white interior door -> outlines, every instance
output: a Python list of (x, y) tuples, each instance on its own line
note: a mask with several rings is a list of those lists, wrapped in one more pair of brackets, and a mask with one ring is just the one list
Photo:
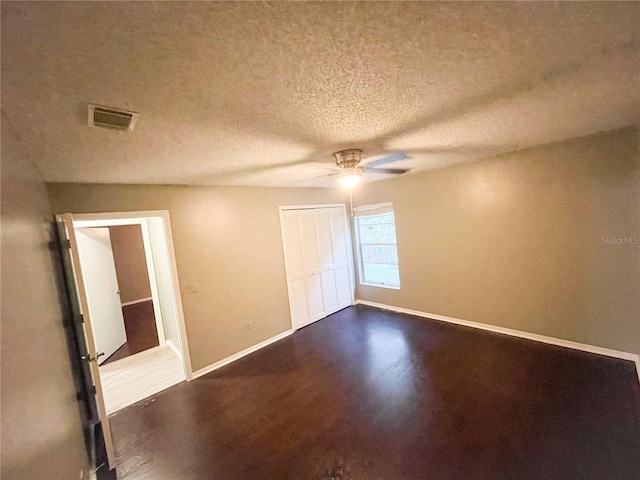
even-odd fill
[(345, 207), (319, 207), (304, 209), (281, 209), (281, 222), (292, 324), (294, 328), (300, 328), (352, 304), (352, 272), (349, 251), (349, 240)]
[(315, 321), (324, 317), (324, 308), (321, 275), (321, 268), (319, 254), (319, 248), (314, 212), (312, 210), (298, 212), (300, 238), (301, 238), (303, 263), (305, 274), (307, 291), (308, 321)]
[(98, 364), (102, 363), (127, 341), (123, 315), (110, 236), (108, 228), (82, 228), (76, 230), (77, 244), (80, 256), (82, 272), (87, 295), (87, 306), (91, 317), (95, 346), (99, 356)]
[(337, 309), (341, 309), (352, 304), (353, 298), (352, 276), (353, 268), (349, 230), (345, 211), (341, 208), (331, 208), (329, 212), (330, 218), (331, 236), (333, 259), (333, 269), (335, 277), (336, 290), (337, 294)]
[(66, 241), (69, 249), (70, 265), (65, 265), (69, 272), (75, 291), (82, 320), (82, 332), (84, 333), (87, 352), (81, 359), (89, 365), (95, 391), (95, 399), (99, 420), (102, 425), (102, 429), (107, 456), (111, 467), (115, 466), (115, 458), (109, 423), (105, 405), (97, 358), (96, 344), (93, 329), (91, 311), (88, 307), (88, 298), (77, 239), (73, 225), (73, 217), (70, 213), (56, 216), (62, 242)]
[(316, 234), (318, 239), (321, 270), (322, 292), (324, 312), (330, 312), (335, 311), (338, 305), (334, 267), (331, 225), (330, 216), (330, 209), (322, 209), (315, 212), (316, 230)]
[(308, 318), (306, 275), (303, 262), (301, 237), (299, 227), (299, 220), (298, 215), (282, 212), (281, 217), (281, 225), (283, 238), (290, 307), (290, 311), (292, 320), (292, 325), (299, 325), (304, 323)]

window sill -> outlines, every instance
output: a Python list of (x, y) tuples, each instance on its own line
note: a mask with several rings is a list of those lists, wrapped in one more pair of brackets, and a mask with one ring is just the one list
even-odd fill
[(360, 282), (360, 285), (365, 286), (372, 287), (376, 287), (389, 289), (396, 290), (400, 290), (400, 286), (387, 285), (381, 284), (374, 284), (370, 283)]

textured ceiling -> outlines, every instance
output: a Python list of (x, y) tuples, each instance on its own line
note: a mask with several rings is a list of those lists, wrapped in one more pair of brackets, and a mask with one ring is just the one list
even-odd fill
[[(359, 146), (371, 160), (387, 152), (407, 152), (408, 159), (387, 166), (411, 168), (414, 172), (635, 124), (640, 122), (640, 3), (531, 3), (375, 2), (339, 3), (27, 2), (2, 2), (2, 107), (47, 181), (122, 183), (284, 185), (333, 186), (335, 178), (309, 179), (332, 172), (332, 151)], [(88, 102), (134, 110), (142, 114), (133, 133), (86, 127)]]

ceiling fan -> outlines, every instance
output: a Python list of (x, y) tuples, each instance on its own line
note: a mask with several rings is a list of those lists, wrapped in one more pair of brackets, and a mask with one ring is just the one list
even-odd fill
[[(347, 188), (352, 188), (359, 184), (363, 173), (375, 173), (389, 175), (399, 175), (409, 172), (409, 169), (399, 168), (378, 168), (378, 167), (410, 158), (414, 151), (408, 152), (395, 152), (380, 158), (376, 154), (373, 160), (361, 165), (363, 150), (351, 148), (338, 151), (330, 155), (334, 161), (334, 165), (330, 165), (325, 161), (318, 161), (319, 157), (328, 155), (327, 151), (317, 151), (308, 157), (292, 162), (285, 162), (277, 164), (272, 163), (265, 165), (248, 167), (243, 169), (236, 169), (225, 175), (215, 175), (215, 180), (227, 178), (235, 179), (240, 178), (244, 175), (258, 174), (276, 169), (293, 168), (304, 165), (308, 165), (313, 168), (315, 176), (304, 178), (304, 182), (338, 175), (340, 184)], [(372, 149), (377, 152), (383, 153), (373, 145)], [(317, 175), (322, 171), (331, 173)]]
[(363, 150), (359, 149), (346, 149), (336, 152), (332, 155), (340, 171), (326, 176), (339, 175), (339, 181), (341, 185), (347, 188), (354, 188), (360, 181), (363, 173), (376, 173), (396, 175), (400, 175), (408, 172), (408, 169), (390, 168), (377, 168), (377, 167), (407, 158), (406, 154), (402, 153), (395, 153), (369, 163), (364, 166), (359, 166), (362, 159)]

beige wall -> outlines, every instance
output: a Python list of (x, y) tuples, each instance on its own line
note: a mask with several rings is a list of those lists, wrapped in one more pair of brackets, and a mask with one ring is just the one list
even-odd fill
[[(396, 209), (402, 289), (397, 291), (361, 286), (357, 297), (367, 300), (542, 334), (635, 353), (640, 352), (640, 254), (638, 245), (606, 245), (601, 238), (639, 236), (639, 167), (636, 130), (627, 130), (534, 149), (498, 158), (361, 186), (354, 195), (354, 205), (393, 201)], [(290, 325), (278, 212), (279, 205), (343, 202), (342, 191), (335, 189), (288, 189), (249, 187), (213, 187), (50, 184), (48, 188), (54, 211), (87, 212), (169, 209), (193, 368), (197, 370), (288, 329)], [(197, 287), (197, 293), (188, 293), (187, 284)], [(246, 330), (244, 322), (252, 322), (252, 330)]]
[(3, 480), (28, 480), (79, 479), (81, 470), (87, 471), (87, 459), (81, 428), (79, 407), (76, 400), (53, 264), (48, 247), (52, 217), (44, 183), (22, 148), (6, 117), (2, 114), (2, 198), (1, 245), (2, 249), (1, 272), (1, 364), (1, 441), (2, 447), (1, 476)]
[(139, 224), (109, 227), (111, 241), (121, 301), (125, 303), (151, 297), (151, 293), (141, 228)]
[[(54, 211), (76, 213), (167, 209), (170, 213), (180, 287), (193, 369), (197, 370), (285, 331), (291, 327), (290, 320), (278, 206), (345, 202), (338, 189), (308, 189), (286, 188), (115, 185), (51, 184), (48, 189)], [(197, 287), (197, 293), (188, 293), (188, 284)], [(245, 322), (251, 322), (252, 330), (246, 330)]]
[(640, 354), (640, 246), (636, 244), (605, 244), (602, 237), (636, 237), (640, 235), (638, 134), (633, 128), (533, 149), (493, 159), (361, 186), (354, 196), (354, 206), (391, 201), (395, 207), (401, 283), (401, 291), (362, 286), (358, 290), (358, 298), (405, 308), (481, 322)]

